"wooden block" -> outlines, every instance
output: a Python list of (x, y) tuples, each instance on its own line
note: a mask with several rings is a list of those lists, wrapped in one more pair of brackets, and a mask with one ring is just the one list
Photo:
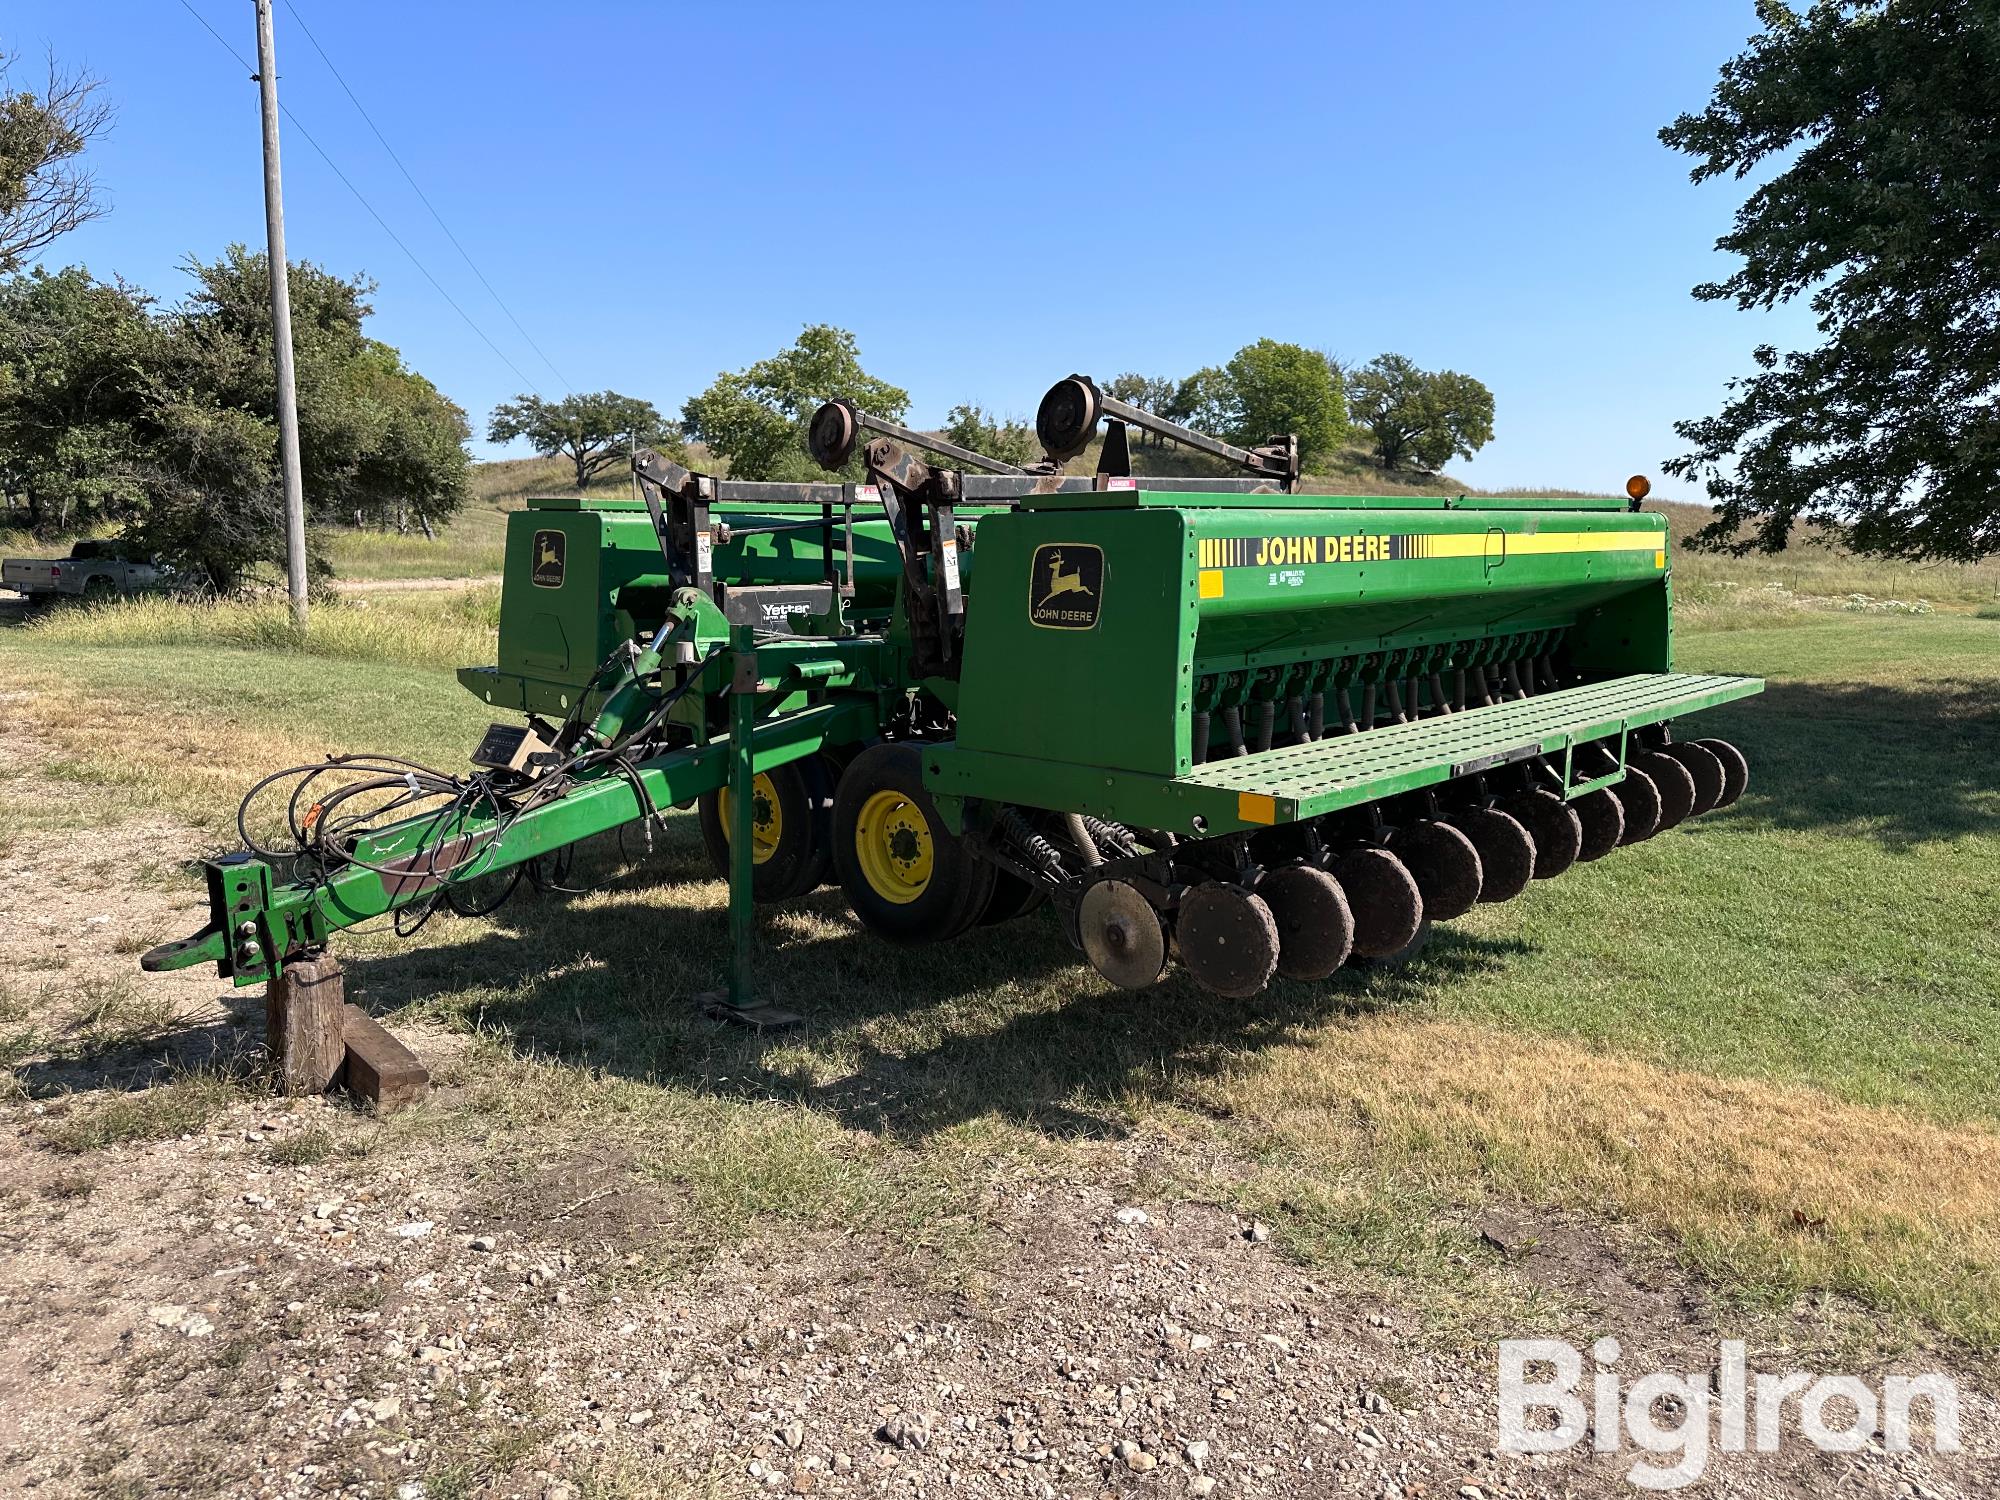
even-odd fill
[(429, 1072), (409, 1049), (371, 1017), (351, 1003), (345, 1007), (346, 1075), (349, 1091), (376, 1104), (377, 1112), (386, 1114), (429, 1095)]
[(267, 984), (267, 1036), (281, 1089), (288, 1094), (323, 1093), (339, 1082), (346, 1058), (343, 973), (335, 959), (324, 954), (287, 963), (282, 973)]

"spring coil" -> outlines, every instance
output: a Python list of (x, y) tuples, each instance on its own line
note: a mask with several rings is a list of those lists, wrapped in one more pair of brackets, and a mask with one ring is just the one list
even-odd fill
[(1028, 861), (1058, 879), (1067, 876), (1061, 854), (1053, 843), (1034, 829), (1025, 816), (1015, 807), (1003, 807), (995, 820), (1002, 831)]
[(1100, 848), (1106, 848), (1126, 856), (1135, 855), (1140, 851), (1136, 840), (1127, 827), (1088, 815), (1082, 815), (1082, 822)]

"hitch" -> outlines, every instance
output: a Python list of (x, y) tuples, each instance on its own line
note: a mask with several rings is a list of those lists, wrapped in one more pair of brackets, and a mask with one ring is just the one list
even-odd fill
[(269, 863), (248, 854), (237, 854), (203, 862), (210, 908), (209, 925), (189, 938), (156, 946), (141, 955), (141, 970), (158, 973), (214, 962), (221, 977), (232, 977), (239, 987), (271, 978), (282, 972), (284, 954), (307, 945), (290, 940), (290, 923), (284, 924), (284, 942), (273, 925), (272, 910), (275, 887)]

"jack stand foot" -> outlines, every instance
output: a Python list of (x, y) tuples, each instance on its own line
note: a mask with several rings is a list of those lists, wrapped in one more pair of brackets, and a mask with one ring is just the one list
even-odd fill
[(760, 1033), (780, 1030), (803, 1024), (804, 1016), (767, 1004), (736, 1005), (729, 1002), (726, 991), (713, 991), (696, 995), (695, 1001), (705, 1015), (712, 1019), (723, 1020), (746, 1026)]

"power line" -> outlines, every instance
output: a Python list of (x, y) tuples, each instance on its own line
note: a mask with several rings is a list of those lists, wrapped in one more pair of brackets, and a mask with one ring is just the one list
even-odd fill
[(449, 227), (340, 72), (290, 0), (284, 0), (285, 7), (406, 180), (456, 250), (523, 339), (570, 393), (574, 394), (573, 387), (512, 311)]
[[(334, 174), (439, 294), (466, 324), (528, 389), (539, 394), (539, 389), (499, 347), (450, 294), (339, 167), (292, 110), (281, 102), (280, 108), (285, 117), (322, 159)], [(253, 78), (257, 72), (216, 29), (186, 0), (178, 0), (183, 7)]]

